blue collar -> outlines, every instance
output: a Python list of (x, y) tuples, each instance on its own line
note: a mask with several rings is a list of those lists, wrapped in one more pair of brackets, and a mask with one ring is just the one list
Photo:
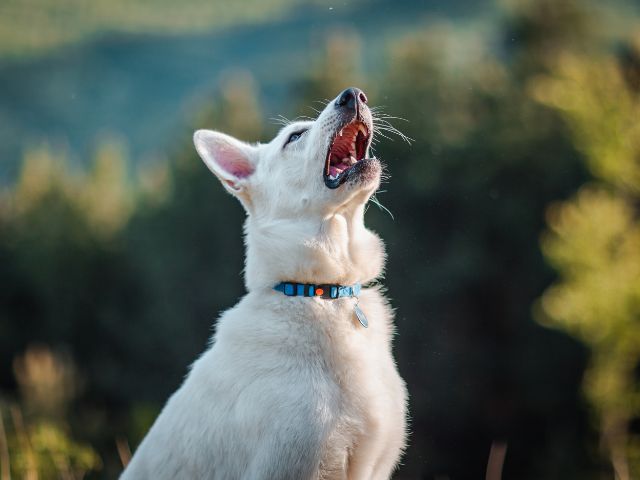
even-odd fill
[(320, 297), (324, 299), (335, 299), (345, 297), (358, 297), (361, 290), (360, 282), (350, 286), (344, 286), (333, 284), (306, 284), (291, 282), (282, 282), (272, 287), (277, 291), (281, 292), (288, 296)]

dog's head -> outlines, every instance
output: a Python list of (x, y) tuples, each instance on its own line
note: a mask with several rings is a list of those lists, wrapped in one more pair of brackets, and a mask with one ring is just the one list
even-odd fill
[(337, 283), (346, 284), (369, 281), (381, 274), (384, 261), (383, 245), (379, 238), (363, 225), (364, 205), (380, 184), (381, 164), (377, 159), (368, 157), (373, 131), (372, 117), (364, 93), (357, 88), (349, 88), (328, 104), (316, 120), (297, 122), (285, 126), (272, 141), (266, 144), (248, 144), (221, 133), (201, 129), (194, 134), (194, 141), (198, 152), (210, 170), (220, 179), (227, 190), (239, 198), (249, 214), (245, 226), (247, 251), (245, 280), (249, 289), (288, 280), (310, 283)]
[(277, 219), (316, 214), (323, 216), (337, 209), (347, 208), (352, 204), (364, 204), (380, 184), (381, 164), (376, 158), (368, 158), (373, 129), (372, 118), (364, 92), (356, 88), (348, 88), (328, 104), (315, 121), (295, 122), (284, 127), (272, 141), (266, 144), (248, 144), (222, 133), (201, 129), (194, 134), (195, 148), (208, 167), (221, 181), (227, 190), (239, 198), (247, 211), (251, 214)]

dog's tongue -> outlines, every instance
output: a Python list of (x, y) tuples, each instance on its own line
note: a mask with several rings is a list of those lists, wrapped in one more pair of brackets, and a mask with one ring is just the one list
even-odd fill
[(341, 159), (332, 155), (331, 161), (329, 167), (329, 176), (335, 177), (357, 163), (357, 160), (352, 156), (346, 157)]

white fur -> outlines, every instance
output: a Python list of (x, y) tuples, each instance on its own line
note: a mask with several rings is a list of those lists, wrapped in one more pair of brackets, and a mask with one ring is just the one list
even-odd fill
[[(121, 479), (310, 480), (330, 479), (379, 480), (390, 478), (406, 442), (406, 390), (391, 355), (392, 311), (378, 288), (364, 288), (358, 300), (369, 321), (369, 329), (362, 328), (354, 314), (355, 298), (328, 299), (285, 296), (271, 288), (281, 281), (342, 284), (365, 283), (381, 275), (385, 256), (381, 239), (363, 226), (364, 205), (379, 185), (379, 169), (374, 180), (346, 183), (332, 191), (321, 180), (326, 153), (340, 120), (332, 102), (315, 121), (289, 124), (268, 144), (248, 145), (218, 132), (197, 131), (194, 138), (199, 154), (228, 190), (239, 198), (248, 213), (245, 225), (247, 294), (220, 318), (210, 348), (196, 361), (181, 388), (171, 397), (133, 457)], [(307, 127), (301, 139), (282, 148), (291, 133)]]

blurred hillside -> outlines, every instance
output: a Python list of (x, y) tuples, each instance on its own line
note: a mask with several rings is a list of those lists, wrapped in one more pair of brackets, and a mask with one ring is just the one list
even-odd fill
[(10, 0), (0, 4), (0, 55), (12, 57), (33, 55), (85, 40), (108, 31), (144, 33), (155, 33), (160, 32), (177, 34), (186, 32), (207, 31), (233, 25), (260, 23), (283, 16), (288, 9), (312, 6), (314, 2), (304, 2), (297, 4), (290, 0), (274, 0), (267, 2), (256, 0), (243, 1), (240, 5), (217, 0), (212, 1), (192, 0), (178, 3), (162, 0), (153, 2), (135, 1), (94, 1), (89, 3), (76, 0), (65, 0), (53, 2), (49, 0), (22, 1)]
[[(242, 2), (236, 5), (228, 2), (120, 2), (24, 2), (11, 0), (0, 5), (0, 183), (15, 180), (17, 173), (17, 160), (29, 144), (45, 140), (60, 146), (68, 146), (75, 155), (70, 161), (80, 165), (92, 152), (99, 137), (106, 135), (124, 136), (136, 162), (155, 160), (174, 144), (192, 111), (209, 102), (219, 87), (220, 72), (239, 69), (252, 71), (260, 80), (265, 112), (268, 118), (281, 113), (291, 87), (312, 68), (325, 37), (331, 33), (350, 32), (367, 37), (367, 47), (362, 50), (362, 61), (373, 74), (385, 59), (387, 41), (402, 32), (438, 18), (465, 18), (478, 23), (495, 11), (490, 1), (459, 0), (451, 2), (382, 0), (339, 2), (332, 6), (319, 2)], [(43, 44), (30, 46), (29, 39)]]
[[(6, 184), (0, 192), (0, 465), (0, 478), (115, 478), (170, 393), (176, 389), (192, 361), (205, 348), (219, 312), (233, 305), (242, 293), (242, 209), (213, 179), (194, 151), (190, 135), (194, 128), (215, 128), (248, 140), (267, 139), (278, 126), (269, 117), (306, 115), (350, 84), (364, 88), (380, 117), (414, 139), (411, 146), (388, 130), (378, 129), (375, 150), (391, 174), (376, 198), (392, 213), (370, 204), (366, 223), (384, 238), (390, 258), (384, 282), (397, 313), (396, 359), (410, 391), (411, 441), (396, 479), (483, 479), (491, 443), (507, 443), (504, 479), (634, 479), (640, 473), (640, 356), (638, 330), (640, 318), (638, 236), (640, 61), (638, 15), (621, 4), (596, 4), (581, 0), (509, 0), (471, 11), (464, 3), (381, 2), (361, 11), (358, 4), (329, 7), (315, 4), (283, 13), (284, 3), (255, 24), (194, 35), (146, 36), (116, 34), (4, 61), (1, 135), (26, 149), (2, 159)], [(435, 22), (431, 7), (441, 9)]]

